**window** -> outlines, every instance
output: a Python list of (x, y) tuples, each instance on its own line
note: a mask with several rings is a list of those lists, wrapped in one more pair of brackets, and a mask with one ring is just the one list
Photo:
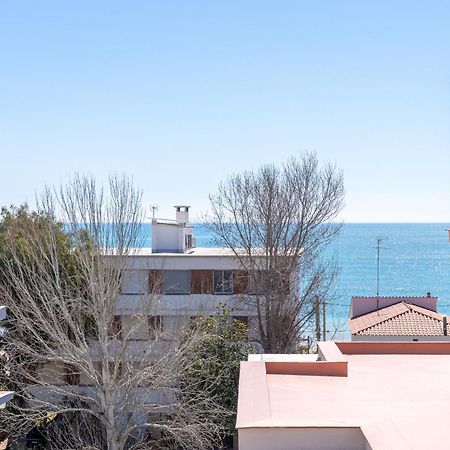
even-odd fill
[(268, 293), (277, 293), (283, 295), (288, 295), (290, 290), (290, 276), (286, 273), (280, 273), (269, 270), (257, 270), (251, 272), (249, 278), (248, 293), (255, 295), (264, 295)]
[(213, 270), (191, 270), (191, 294), (211, 294), (213, 290)]
[(163, 271), (154, 269), (149, 271), (149, 293), (152, 294), (161, 294), (162, 292), (162, 272)]
[(163, 290), (166, 295), (181, 295), (190, 294), (190, 271), (180, 270), (167, 270), (163, 272)]
[(249, 274), (248, 293), (253, 295), (257, 294), (261, 294), (264, 290), (264, 285), (265, 281), (264, 272), (260, 270), (252, 270)]
[(249, 272), (246, 270), (234, 270), (233, 273), (233, 293), (236, 294), (247, 294), (249, 290)]
[(80, 382), (80, 373), (74, 366), (67, 364), (66, 364), (64, 368), (65, 370), (64, 378), (66, 383), (69, 385), (78, 385)]
[(215, 270), (214, 273), (214, 294), (229, 294), (233, 293), (232, 270)]
[(157, 338), (157, 337), (162, 331), (162, 317), (158, 315), (159, 316), (149, 316), (148, 319), (149, 339), (153, 340)]
[(200, 313), (199, 315), (194, 316), (190, 316), (189, 321), (189, 325), (192, 330), (199, 329), (204, 329), (205, 326), (208, 327), (209, 322), (210, 324), (210, 320), (218, 316), (213, 315), (211, 316), (204, 315)]
[(109, 332), (109, 337), (112, 339), (121, 339), (122, 337), (122, 323), (121, 316), (115, 315), (112, 320), (111, 326)]
[(84, 331), (87, 338), (92, 339), (98, 339), (98, 325), (95, 318), (93, 316), (87, 315), (86, 315), (84, 319)]
[(36, 379), (38, 375), (38, 366), (36, 363), (32, 362), (26, 365), (26, 370), (24, 374), (23, 375), (23, 381), (28, 384), (36, 384)]
[(124, 277), (122, 285), (122, 294), (129, 295), (133, 295), (146, 294), (148, 290), (148, 272), (143, 270), (131, 271), (133, 270), (128, 270), (124, 272)]
[[(114, 379), (115, 377), (116, 381), (117, 379), (123, 376), (125, 372), (124, 373), (122, 362), (119, 361), (117, 364), (113, 361), (109, 361), (107, 365), (108, 369), (108, 373), (109, 377), (113, 376), (115, 371), (116, 371)], [(98, 361), (94, 361), (94, 368), (96, 372), (97, 379), (101, 382), (102, 382), (103, 378), (103, 366), (102, 362)]]
[(235, 323), (239, 325), (239, 330), (242, 330), (243, 334), (247, 335), (246, 336), (246, 339), (248, 339), (249, 320), (248, 316), (233, 316), (233, 321), (234, 319)]
[(237, 322), (241, 324), (246, 328), (248, 328), (248, 316), (233, 316), (233, 319)]

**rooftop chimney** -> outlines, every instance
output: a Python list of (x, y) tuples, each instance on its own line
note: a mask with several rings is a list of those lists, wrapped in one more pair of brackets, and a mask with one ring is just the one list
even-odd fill
[(176, 220), (177, 224), (187, 224), (189, 221), (189, 210), (190, 206), (181, 205), (181, 206), (175, 205), (177, 206), (174, 206), (176, 210)]
[(195, 247), (195, 239), (193, 235), (193, 230), (189, 223), (189, 210), (190, 206), (179, 205), (175, 206), (176, 212), (176, 220), (174, 221), (157, 219), (152, 219), (152, 253), (184, 253)]

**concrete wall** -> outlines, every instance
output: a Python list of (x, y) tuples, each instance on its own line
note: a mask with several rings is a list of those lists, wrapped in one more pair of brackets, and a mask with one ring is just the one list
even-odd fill
[(126, 256), (120, 263), (124, 268), (132, 270), (150, 270), (154, 269), (165, 270), (188, 270), (195, 269), (224, 270), (240, 269), (241, 267), (238, 261), (234, 256), (228, 255), (202, 255), (185, 253), (183, 254), (173, 254), (169, 255), (163, 254), (141, 255), (134, 255)]
[(248, 428), (240, 429), (238, 433), (239, 445), (239, 450), (370, 450), (370, 447), (360, 428), (356, 427), (352, 428), (348, 427), (338, 428), (316, 427), (318, 428), (306, 427), (304, 428)]
[(350, 318), (358, 317), (364, 314), (389, 306), (402, 302), (402, 301), (434, 311), (437, 309), (437, 297), (352, 297), (352, 301), (350, 311)]
[(359, 342), (421, 342), (447, 341), (450, 341), (450, 336), (383, 336), (366, 336), (352, 335), (352, 341)]
[(139, 311), (147, 314), (156, 315), (194, 315), (198, 313), (210, 315), (217, 313), (217, 307), (219, 303), (224, 304), (228, 307), (237, 307), (236, 315), (256, 315), (256, 311), (248, 308), (238, 302), (237, 296), (231, 295), (195, 294), (187, 295), (158, 295), (154, 296), (136, 295), (123, 295), (119, 296), (116, 310), (116, 315), (130, 315)]
[(177, 224), (159, 223), (155, 220), (152, 224), (152, 252), (155, 253), (170, 252), (179, 253), (183, 253), (185, 249), (184, 240), (185, 232), (185, 228), (184, 224)]

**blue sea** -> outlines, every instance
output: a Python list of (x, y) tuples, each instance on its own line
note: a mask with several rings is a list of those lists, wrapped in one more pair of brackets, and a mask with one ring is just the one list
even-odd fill
[[(360, 295), (367, 296), (376, 295), (377, 277), (377, 237), (384, 237), (380, 251), (380, 295), (391, 296), (421, 296), (429, 292), (439, 298), (438, 305), (439, 311), (450, 315), (450, 244), (447, 231), (450, 227), (450, 223), (408, 224), (349, 224), (344, 225), (341, 233), (332, 245), (330, 251), (336, 258), (340, 267), (340, 272), (335, 285), (336, 296), (334, 306), (328, 309), (328, 322), (327, 329), (339, 329), (336, 338), (344, 338), (347, 334), (347, 320), (351, 297)], [(213, 247), (212, 237), (208, 229), (203, 224), (195, 224), (194, 229), (198, 247)], [(148, 237), (144, 246), (151, 246), (150, 229), (146, 226), (145, 232)]]

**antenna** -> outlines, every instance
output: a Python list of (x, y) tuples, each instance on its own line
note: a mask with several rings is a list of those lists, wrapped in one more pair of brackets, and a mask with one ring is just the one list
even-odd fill
[(386, 238), (382, 236), (378, 236), (376, 239), (377, 244), (375, 248), (377, 249), (377, 292), (376, 296), (379, 297), (380, 289), (380, 250), (382, 247), (383, 249), (382, 244), (386, 239)]
[(152, 211), (152, 218), (155, 218), (155, 212), (159, 210), (159, 206), (156, 204), (152, 204), (151, 203), (150, 208)]

